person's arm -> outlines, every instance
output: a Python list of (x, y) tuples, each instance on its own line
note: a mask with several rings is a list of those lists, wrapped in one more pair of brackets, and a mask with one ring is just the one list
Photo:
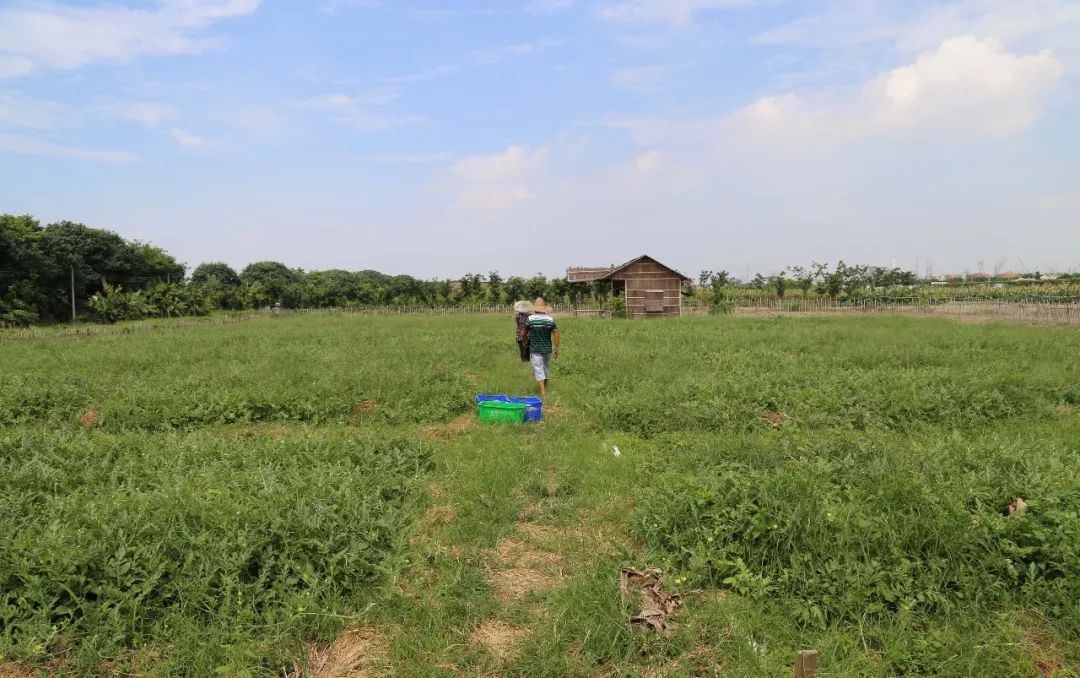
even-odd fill
[(557, 327), (552, 331), (553, 347), (553, 357), (557, 358), (559, 354), (560, 340), (560, 334)]

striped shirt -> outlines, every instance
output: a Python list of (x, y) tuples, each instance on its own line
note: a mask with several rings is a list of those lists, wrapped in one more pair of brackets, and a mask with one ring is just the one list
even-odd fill
[(552, 334), (557, 328), (555, 320), (548, 314), (539, 313), (530, 315), (527, 322), (530, 353), (549, 354), (553, 352)]

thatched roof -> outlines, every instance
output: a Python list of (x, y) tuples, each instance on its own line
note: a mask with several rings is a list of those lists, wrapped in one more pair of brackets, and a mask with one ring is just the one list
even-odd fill
[(617, 266), (603, 267), (572, 267), (567, 269), (567, 280), (572, 283), (579, 282), (592, 282), (611, 279), (617, 273), (641, 261), (648, 261), (659, 265), (669, 270), (681, 279), (690, 282), (691, 278), (647, 255), (642, 255)]

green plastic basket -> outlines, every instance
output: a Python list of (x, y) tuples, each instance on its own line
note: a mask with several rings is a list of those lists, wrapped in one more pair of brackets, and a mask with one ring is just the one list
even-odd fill
[(478, 412), (480, 421), (507, 423), (524, 423), (527, 405), (523, 403), (513, 403), (497, 401), (486, 401), (478, 404)]

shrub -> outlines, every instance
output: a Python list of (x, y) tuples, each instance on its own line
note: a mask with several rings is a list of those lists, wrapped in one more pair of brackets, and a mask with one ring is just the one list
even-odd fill
[(141, 291), (126, 292), (119, 286), (114, 286), (105, 283), (102, 291), (90, 297), (90, 307), (95, 319), (102, 322), (113, 323), (125, 320), (135, 320), (147, 317), (152, 314), (153, 308)]
[[(987, 435), (978, 440), (920, 438), (913, 440), (890, 435), (826, 436), (787, 436), (773, 443), (745, 436), (721, 443), (704, 439), (662, 438), (666, 453), (654, 465), (660, 475), (644, 493), (638, 524), (641, 536), (699, 583), (725, 587), (754, 598), (777, 596), (790, 602), (795, 622), (808, 626), (882, 622), (898, 614), (947, 615), (1011, 601), (1053, 614), (1069, 614), (1072, 603), (1080, 596), (1080, 558), (1073, 547), (1080, 535), (1080, 519), (1074, 509), (1080, 482), (1058, 477), (1076, 451), (1064, 443), (1034, 445), (1012, 435)], [(1005, 517), (1005, 507), (1015, 495), (1029, 498), (1029, 512), (1015, 518)]]
[(322, 437), (228, 439), (209, 434), (156, 436), (75, 433), (45, 438), (38, 434), (0, 434), (0, 654), (31, 658), (62, 636), (76, 641), (85, 667), (128, 647), (154, 643), (189, 674), (210, 675), (238, 652), (246, 665), (279, 666), (288, 659), (289, 641), (317, 627), (319, 618), (302, 612), (331, 613), (362, 595), (366, 586), (386, 572), (409, 523), (412, 477), (429, 465), (416, 444), (407, 440)]

